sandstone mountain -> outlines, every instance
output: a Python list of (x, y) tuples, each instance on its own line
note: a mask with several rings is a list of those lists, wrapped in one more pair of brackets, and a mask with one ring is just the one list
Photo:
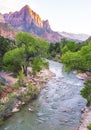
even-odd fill
[(62, 37), (59, 33), (53, 31), (50, 26), (49, 23), (48, 19), (47, 21), (46, 19), (45, 21), (41, 19), (39, 15), (32, 10), (27, 4), (26, 6), (25, 6), (19, 11), (17, 11), (13, 13), (10, 12), (9, 14), (5, 14), (3, 15), (4, 21), (12, 26), (17, 29), (25, 32), (28, 32), (36, 36), (42, 37), (43, 38), (49, 41), (53, 42), (60, 41)]
[(63, 38), (74, 40), (79, 42), (80, 41), (86, 41), (84, 40), (88, 39), (89, 35), (81, 34), (76, 34), (64, 32), (56, 32), (51, 29), (50, 25), (48, 20), (42, 20), (40, 16), (35, 12), (27, 5), (25, 5), (20, 11), (12, 12), (5, 14), (1, 14), (0, 12), (0, 35), (5, 36), (3, 37), (14, 38), (17, 32), (20, 31), (28, 32), (35, 36), (37, 36), (45, 39), (51, 42), (57, 42), (61, 40)]
[(2, 22), (0, 22), (0, 35), (5, 37), (6, 38), (14, 39), (15, 35), (17, 34), (18, 30), (17, 30), (9, 24)]

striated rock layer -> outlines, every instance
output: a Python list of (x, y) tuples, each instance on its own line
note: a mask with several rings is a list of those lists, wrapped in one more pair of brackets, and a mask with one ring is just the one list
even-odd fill
[(0, 22), (0, 35), (5, 37), (6, 38), (14, 39), (15, 36), (18, 31), (19, 30), (17, 30), (13, 27), (10, 25), (6, 23)]

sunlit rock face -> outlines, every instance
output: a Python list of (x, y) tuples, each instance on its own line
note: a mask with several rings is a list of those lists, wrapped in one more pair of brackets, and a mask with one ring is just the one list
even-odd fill
[(27, 28), (31, 25), (33, 24), (37, 26), (38, 27), (43, 27), (43, 23), (41, 19), (38, 14), (37, 14), (27, 5), (25, 6), (19, 11), (13, 12), (15, 13), (4, 14), (4, 18), (6, 22), (10, 23), (12, 26), (16, 27), (20, 27), (20, 25), (22, 30), (24, 27)]
[(53, 31), (52, 30), (51, 28), (48, 20), (42, 20), (39, 15), (35, 12), (27, 5), (25, 6), (19, 11), (13, 12), (15, 13), (10, 12), (9, 14), (5, 14), (3, 15), (5, 22), (10, 24), (17, 29), (22, 30), (20, 31), (28, 32), (36, 36), (42, 37), (43, 38), (49, 41), (53, 42), (60, 41), (61, 37), (62, 39), (61, 35)]

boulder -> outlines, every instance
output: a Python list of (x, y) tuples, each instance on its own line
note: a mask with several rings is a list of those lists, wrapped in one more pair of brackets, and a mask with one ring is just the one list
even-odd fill
[(87, 74), (85, 73), (80, 73), (76, 75), (76, 77), (83, 80), (87, 79)]

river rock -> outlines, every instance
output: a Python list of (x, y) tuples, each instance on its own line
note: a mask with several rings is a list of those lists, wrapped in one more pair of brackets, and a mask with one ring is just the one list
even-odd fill
[(76, 75), (76, 77), (83, 80), (87, 79), (87, 74), (85, 73), (80, 73)]
[(34, 111), (30, 108), (27, 109), (32, 112)]
[(20, 110), (16, 107), (12, 109), (13, 114), (14, 112), (18, 112)]

